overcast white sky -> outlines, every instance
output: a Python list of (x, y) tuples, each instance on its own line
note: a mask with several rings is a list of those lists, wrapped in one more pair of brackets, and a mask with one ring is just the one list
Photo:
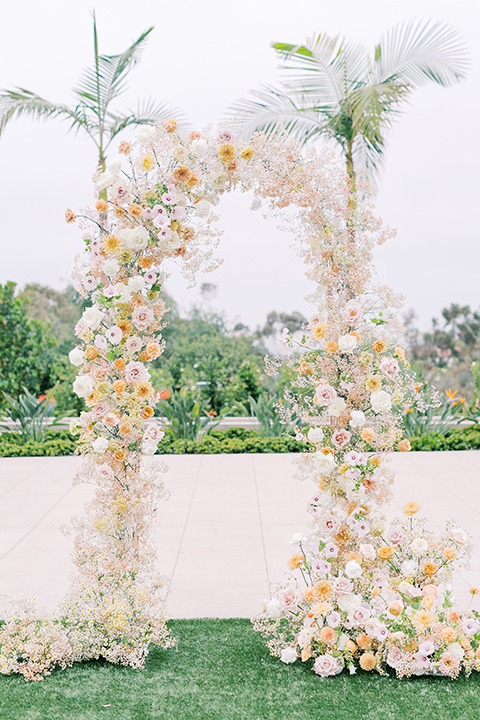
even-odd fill
[[(149, 1), (98, 0), (95, 4), (102, 53), (113, 54), (124, 50), (147, 26), (156, 25), (140, 65), (131, 74), (131, 90), (124, 96), (123, 105), (132, 107), (137, 97), (149, 96), (167, 101), (183, 110), (193, 127), (200, 128), (223, 117), (234, 101), (262, 83), (278, 83), (277, 60), (269, 45), (271, 41), (302, 42), (313, 33), (340, 34), (365, 43), (370, 49), (389, 26), (414, 16), (446, 21), (461, 33), (471, 48), (472, 64), (468, 81), (449, 89), (433, 86), (419, 89), (389, 138), (384, 171), (377, 200), (378, 212), (389, 225), (399, 228), (397, 238), (377, 251), (378, 276), (406, 295), (406, 307), (414, 307), (423, 325), (451, 301), (480, 306), (480, 236), (478, 219), (480, 154), (477, 133), (480, 114), (478, 30), (480, 11), (475, 0), (403, 0), (402, 4), (379, 0), (331, 2), (312, 0), (244, 0), (240, 3), (210, 0)], [(66, 124), (59, 121), (36, 122), (24, 119), (12, 122), (0, 140), (0, 281), (39, 282), (62, 288), (68, 282), (75, 253), (81, 248), (80, 231), (63, 223), (64, 210), (90, 203), (92, 196), (91, 176), (96, 164), (96, 148), (81, 135), (66, 134)], [(222, 202), (222, 222), (225, 232), (221, 252), (226, 262), (217, 272), (199, 280), (217, 283), (219, 290), (215, 303), (233, 322), (235, 318), (254, 326), (263, 322), (269, 310), (310, 312), (303, 298), (310, 288), (300, 262), (289, 247), (290, 239), (256, 213), (248, 213), (248, 199), (231, 195)], [(91, 0), (26, 0), (2, 6), (0, 30), (0, 88), (26, 87), (56, 102), (72, 103), (71, 88), (92, 56)], [(187, 291), (180, 279), (173, 277), (167, 288), (186, 310), (198, 296), (197, 290)]]

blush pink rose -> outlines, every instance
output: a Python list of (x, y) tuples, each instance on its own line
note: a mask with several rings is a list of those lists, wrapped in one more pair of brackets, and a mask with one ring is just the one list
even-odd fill
[(337, 674), (342, 671), (342, 667), (336, 658), (328, 654), (318, 656), (314, 664), (314, 668), (315, 673), (322, 677), (332, 676)]
[(125, 375), (127, 382), (131, 383), (140, 382), (145, 382), (149, 380), (150, 374), (146, 367), (140, 362), (131, 362), (126, 365), (125, 370)]
[(316, 388), (315, 394), (313, 399), (314, 403), (320, 406), (327, 406), (334, 402), (337, 396), (335, 389), (327, 383), (319, 383)]
[(341, 449), (347, 445), (350, 441), (351, 437), (351, 433), (348, 431), (343, 429), (339, 429), (334, 432), (331, 439), (332, 443), (337, 449)]
[(132, 316), (132, 322), (137, 329), (142, 330), (146, 330), (150, 326), (154, 319), (154, 315), (153, 310), (145, 306), (139, 306), (134, 309)]

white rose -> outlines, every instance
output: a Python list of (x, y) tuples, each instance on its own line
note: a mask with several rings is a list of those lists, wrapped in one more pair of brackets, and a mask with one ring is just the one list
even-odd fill
[(224, 190), (225, 186), (228, 181), (228, 175), (224, 172), (220, 172), (215, 175), (211, 178), (211, 182), (214, 190)]
[(353, 593), (349, 593), (347, 594), (343, 594), (338, 596), (337, 600), (337, 604), (340, 610), (349, 613), (361, 604), (363, 598)]
[(391, 410), (392, 404), (391, 396), (387, 392), (383, 390), (377, 390), (370, 395), (370, 401), (373, 411), (378, 414), (383, 414), (387, 413)]
[(316, 470), (323, 475), (328, 476), (332, 473), (336, 465), (335, 460), (333, 454), (316, 453), (314, 456), (314, 461)]
[(116, 297), (115, 304), (125, 304), (129, 302), (132, 297), (132, 293), (129, 287), (124, 283), (115, 283), (114, 290), (114, 296)]
[(327, 408), (328, 414), (334, 417), (339, 417), (346, 407), (347, 406), (345, 401), (343, 398), (337, 397)]
[(406, 560), (402, 563), (401, 568), (401, 573), (406, 576), (409, 576), (415, 574), (417, 567), (417, 562), (414, 560)]
[(291, 538), (290, 540), (290, 544), (294, 545), (305, 541), (306, 539), (303, 533), (294, 533)]
[(205, 200), (200, 200), (195, 206), (196, 214), (200, 217), (206, 217), (209, 215), (210, 211), (210, 207), (211, 207), (209, 202)]
[(102, 437), (99, 437), (94, 440), (92, 444), (92, 448), (94, 452), (101, 453), (105, 452), (107, 449), (109, 444), (107, 439)]
[(338, 341), (339, 351), (343, 353), (349, 353), (353, 352), (356, 347), (358, 343), (357, 338), (353, 335), (348, 334), (339, 337)]
[(136, 137), (139, 142), (144, 143), (152, 143), (155, 139), (157, 135), (157, 129), (154, 125), (142, 124), (138, 129), (136, 133)]
[(194, 154), (198, 157), (203, 157), (206, 153), (208, 149), (208, 145), (207, 141), (203, 138), (197, 138), (192, 141), (190, 148), (193, 154)]
[(363, 411), (355, 410), (351, 410), (351, 418), (349, 422), (349, 425), (354, 428), (357, 427), (361, 427), (365, 425), (366, 421), (365, 415), (364, 415)]
[(97, 177), (96, 183), (97, 189), (101, 191), (107, 188), (112, 185), (116, 181), (116, 177), (110, 170), (106, 170)]
[(132, 229), (127, 228), (120, 230), (117, 234), (128, 248), (136, 252), (143, 250), (148, 245), (150, 237), (148, 231), (142, 226), (138, 226)]
[(159, 239), (159, 246), (163, 252), (170, 252), (180, 247), (182, 243), (180, 237), (175, 230), (163, 239)]
[(100, 309), (98, 305), (94, 305), (85, 310), (82, 317), (84, 324), (88, 327), (93, 330), (97, 330), (100, 326), (100, 324), (105, 315)]
[(360, 544), (359, 548), (362, 555), (367, 559), (373, 560), (376, 556), (375, 549), (373, 545), (366, 543), (368, 544)]
[(86, 397), (92, 393), (94, 385), (94, 382), (91, 377), (87, 375), (83, 375), (76, 378), (73, 384), (73, 390), (77, 396), (82, 397)]
[(277, 598), (273, 598), (267, 603), (266, 608), (266, 613), (271, 616), (276, 617), (280, 615), (282, 610), (281, 603)]
[(119, 272), (120, 268), (119, 262), (115, 258), (110, 258), (104, 262), (103, 267), (103, 271), (110, 279), (114, 276)]
[(145, 285), (145, 281), (143, 277), (139, 276), (135, 276), (128, 279), (128, 286), (132, 293), (139, 293), (144, 289)]
[(359, 578), (362, 574), (362, 569), (360, 564), (354, 560), (351, 560), (346, 563), (345, 568), (345, 574), (351, 579)]
[(297, 652), (292, 646), (288, 646), (283, 649), (281, 653), (280, 660), (286, 664), (294, 663), (297, 659)]
[(412, 549), (415, 554), (420, 556), (424, 554), (428, 549), (428, 542), (422, 538), (418, 538), (413, 540), (411, 544)]
[(146, 455), (154, 455), (157, 449), (158, 443), (152, 440), (148, 439), (143, 442), (142, 447), (142, 452)]
[(310, 428), (307, 434), (307, 437), (309, 441), (313, 444), (317, 444), (321, 442), (323, 438), (324, 434), (322, 428), (318, 427), (313, 427), (315, 428)]
[(77, 367), (83, 364), (85, 355), (84, 351), (77, 347), (76, 347), (70, 351), (69, 355), (69, 359), (71, 364)]
[(450, 652), (460, 659), (461, 660), (462, 660), (465, 654), (464, 650), (458, 642), (454, 642), (449, 644), (446, 648), (446, 650)]
[(460, 527), (456, 527), (451, 529), (450, 534), (455, 543), (462, 545), (466, 542), (468, 537), (466, 532), (461, 528)]

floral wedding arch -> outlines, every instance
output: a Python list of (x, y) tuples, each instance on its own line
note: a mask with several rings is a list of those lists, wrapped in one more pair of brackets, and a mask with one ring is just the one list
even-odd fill
[[(410, 443), (402, 438), (401, 421), (404, 405), (423, 404), (403, 349), (396, 344), (401, 332), (394, 312), (398, 302), (391, 292), (373, 281), (372, 249), (392, 234), (353, 193), (343, 173), (329, 154), (301, 153), (292, 138), (255, 135), (248, 146), (240, 145), (226, 129), (214, 137), (194, 132), (182, 139), (173, 120), (161, 127), (142, 126), (134, 144), (120, 143), (120, 160), (94, 176), (98, 199), (94, 208), (78, 216), (67, 210), (67, 222), (77, 222), (84, 231), (85, 253), (74, 271), (75, 286), (91, 303), (75, 328), (80, 343), (69, 355), (79, 372), (73, 388), (88, 407), (71, 429), (79, 434), (79, 451), (86, 457), (77, 479), (96, 483), (96, 494), (82, 518), (75, 521), (74, 580), (55, 617), (41, 620), (29, 614), (12, 617), (0, 628), (0, 673), (22, 672), (26, 679), (40, 679), (53, 668), (96, 657), (138, 668), (143, 667), (150, 643), (173, 646), (163, 615), (162, 579), (157, 575), (150, 534), (163, 488), (159, 466), (149, 462), (163, 434), (153, 415), (157, 399), (147, 364), (162, 355), (166, 308), (160, 297), (167, 259), (176, 259), (192, 284), (198, 270), (212, 270), (219, 264), (213, 255), (220, 238), (213, 210), (224, 193), (234, 188), (254, 192), (254, 202), (295, 234), (297, 248), (317, 289), (311, 297), (315, 310), (300, 346), (286, 361), (297, 372), (281, 412), (294, 412), (303, 419), (296, 432), (307, 444), (299, 463), (299, 474), (316, 482), (316, 492), (308, 508), (314, 522), (308, 537), (297, 536), (298, 550), (289, 563), (301, 576), (279, 588), (253, 626), (266, 637), (270, 651), (286, 663), (313, 660), (313, 669), (321, 676), (338, 674), (344, 667), (385, 672), (388, 665), (400, 676), (427, 672), (455, 677), (462, 670), (480, 669), (480, 624), (476, 612), (462, 612), (455, 606), (448, 584), (453, 562), (467, 558), (470, 548), (466, 534), (452, 523), (436, 538), (417, 517), (418, 507), (414, 502), (404, 508), (406, 518), (386, 529), (380, 506), (389, 498), (393, 478), (385, 457), (394, 447), (407, 452)], [(267, 371), (275, 374), (280, 361), (268, 360)]]

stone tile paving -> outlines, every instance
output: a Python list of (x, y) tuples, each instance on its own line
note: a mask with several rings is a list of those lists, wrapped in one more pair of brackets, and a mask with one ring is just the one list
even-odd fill
[[(294, 532), (304, 531), (308, 528), (307, 502), (315, 490), (313, 483), (302, 483), (294, 479), (294, 455), (204, 455), (155, 458), (154, 462), (166, 461), (170, 468), (164, 479), (171, 497), (160, 505), (159, 520), (154, 536), (158, 551), (160, 571), (168, 577), (167, 613), (173, 617), (247, 617), (255, 614), (268, 594), (269, 585), (283, 580), (287, 560), (293, 550), (288, 541)], [(38, 596), (39, 604), (52, 610), (67, 590), (71, 563), (72, 536), (64, 536), (60, 528), (72, 514), (80, 514), (84, 502), (92, 497), (94, 489), (87, 485), (72, 486), (72, 479), (81, 462), (81, 458), (64, 457), (60, 458), (0, 458), (0, 594)], [(418, 500), (432, 524), (437, 526), (452, 517), (472, 534), (476, 548), (471, 570), (461, 569), (454, 581), (458, 599), (468, 603), (468, 589), (473, 584), (480, 585), (480, 451), (457, 452), (394, 454), (391, 461), (397, 472), (394, 501), (387, 514), (393, 518), (407, 500)]]

